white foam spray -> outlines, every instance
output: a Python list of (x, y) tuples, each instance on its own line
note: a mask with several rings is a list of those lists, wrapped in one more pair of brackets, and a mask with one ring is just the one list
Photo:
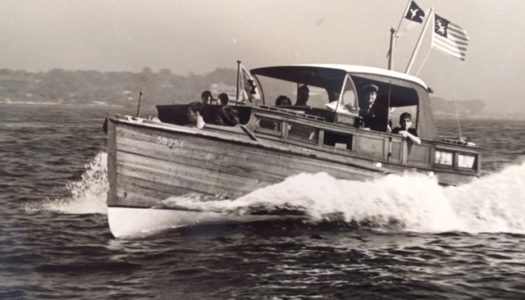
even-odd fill
[(454, 212), (463, 223), (463, 227), (458, 229), (470, 232), (498, 232), (525, 233), (525, 160), (521, 164), (510, 166), (498, 173), (492, 174), (475, 180), (469, 184), (456, 187), (450, 187), (445, 190), (446, 199), (450, 199), (451, 205)]
[(290, 177), (280, 183), (260, 189), (234, 200), (201, 201), (196, 197), (178, 197), (169, 199), (169, 204), (198, 210), (219, 212), (227, 214), (248, 214), (255, 208), (269, 210), (284, 208), (301, 210), (313, 221), (329, 220), (334, 215), (342, 217), (346, 222), (371, 223), (376, 226), (390, 228), (393, 223), (403, 230), (419, 232), (433, 232), (460, 231), (473, 233), (486, 232), (502, 232), (525, 233), (525, 162), (507, 168), (500, 172), (477, 179), (468, 184), (455, 187), (441, 187), (434, 176), (411, 173), (400, 175), (390, 175), (375, 180), (363, 182), (336, 179), (325, 173), (309, 174), (301, 174)]
[(109, 189), (107, 178), (107, 152), (99, 152), (90, 163), (85, 166), (85, 171), (79, 181), (71, 182), (67, 184), (67, 189), (71, 192), (71, 196), (63, 199), (56, 199), (45, 201), (40, 208), (69, 214), (91, 214), (95, 213), (102, 214), (106, 214), (107, 210), (106, 205), (107, 194)]

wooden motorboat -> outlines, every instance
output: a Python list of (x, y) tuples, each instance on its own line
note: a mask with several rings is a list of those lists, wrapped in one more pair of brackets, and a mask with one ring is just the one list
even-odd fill
[[(292, 65), (260, 68), (251, 71), (252, 79), (244, 92), (249, 96), (245, 102), (238, 101), (228, 107), (237, 114), (238, 125), (214, 124), (221, 106), (205, 105), (199, 111), (207, 125), (203, 127), (192, 123), (187, 116), (189, 105), (158, 105), (158, 120), (150, 120), (137, 117), (117, 115), (108, 120), (108, 175), (110, 186), (107, 204), (110, 229), (116, 237), (173, 227), (214, 222), (231, 222), (282, 217), (282, 214), (258, 213), (248, 216), (241, 214), (228, 214), (204, 209), (206, 201), (228, 201), (275, 183), (295, 174), (325, 172), (336, 178), (363, 181), (391, 174), (401, 174), (408, 171), (435, 175), (441, 185), (455, 185), (467, 182), (480, 174), (481, 162), (480, 149), (461, 139), (442, 138), (438, 133), (429, 104), (430, 88), (419, 78), (390, 70), (350, 65)], [(390, 131), (403, 111), (411, 113), (419, 143)], [(372, 105), (383, 108), (386, 113), (374, 120), (376, 126), (368, 125), (366, 90), (371, 85), (375, 86), (377, 99)], [(285, 95), (295, 98), (306, 85), (310, 98), (302, 105), (272, 105), (276, 96)], [(165, 199), (200, 195), (203, 205), (199, 208), (174, 205)]]

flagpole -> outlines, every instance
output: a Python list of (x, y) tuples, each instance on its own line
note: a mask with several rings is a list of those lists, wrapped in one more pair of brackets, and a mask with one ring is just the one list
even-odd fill
[[(434, 44), (435, 36), (434, 31), (431, 36), (431, 44), (430, 49), (433, 49), (434, 48)], [(431, 16), (428, 17), (433, 19), (434, 27), (435, 25), (435, 18), (434, 14)]]
[(237, 75), (236, 92), (236, 105), (238, 105), (239, 99), (240, 79), (240, 69), (241, 61), (239, 60), (237, 60)]
[(423, 29), (420, 35), (411, 57), (411, 58), (407, 66), (405, 73), (409, 73), (414, 61), (415, 57), (417, 54), (421, 45), (424, 35), (427, 29), (431, 19), (433, 19), (433, 16), (434, 8), (431, 8), (430, 13), (429, 11), (429, 16), (426, 21)]
[(393, 62), (393, 57), (395, 44), (395, 40), (398, 36), (398, 34), (399, 30), (409, 8), (412, 1), (413, 0), (408, 0), (404, 11), (396, 29), (392, 27), (390, 31), (391, 32), (390, 41), (389, 58), (388, 62), (388, 66), (389, 70), (393, 70), (394, 65)]
[(461, 125), (460, 123), (458, 110), (457, 105), (457, 101), (456, 90), (454, 87), (454, 102), (456, 114), (457, 123), (458, 127), (458, 131), (459, 137), (457, 138), (461, 141), (463, 140), (462, 135)]
[(417, 76), (419, 76), (419, 74), (426, 63), (427, 62), (430, 55), (432, 51), (432, 49), (431, 47), (428, 51), (426, 56), (423, 62), (418, 70), (415, 74)]
[(389, 70), (393, 70), (393, 56), (395, 44), (395, 38), (396, 32), (394, 28), (392, 27), (390, 30), (391, 35), (390, 36), (390, 48), (389, 53), (388, 68)]
[(413, 0), (408, 0), (406, 7), (401, 18), (399, 22), (396, 31), (395, 29), (396, 36), (397, 38), (397, 34), (399, 31), (402, 23), (405, 18), (406, 15), (412, 1)]

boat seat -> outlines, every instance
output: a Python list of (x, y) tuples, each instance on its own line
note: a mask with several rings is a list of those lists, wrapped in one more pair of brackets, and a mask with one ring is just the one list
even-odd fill
[[(157, 105), (158, 117), (161, 122), (169, 123), (179, 125), (185, 125), (189, 124), (189, 121), (187, 115), (188, 104), (172, 104), (170, 105)], [(206, 123), (214, 124), (216, 119), (217, 114), (221, 107), (212, 105), (205, 105), (202, 111), (202, 117)], [(239, 112), (239, 120), (241, 124), (246, 124), (250, 117), (250, 107), (246, 106), (229, 106)]]

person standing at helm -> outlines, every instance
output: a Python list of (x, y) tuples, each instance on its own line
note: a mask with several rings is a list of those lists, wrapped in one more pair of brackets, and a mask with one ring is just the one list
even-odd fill
[(360, 115), (363, 119), (365, 128), (368, 128), (372, 130), (386, 132), (391, 128), (388, 124), (389, 113), (387, 104), (382, 102), (378, 100), (379, 87), (374, 84), (368, 84), (363, 87), (364, 92), (364, 100), (359, 102), (361, 102)]
[(377, 98), (378, 91), (379, 89), (377, 85), (373, 84), (368, 84), (363, 87), (364, 93), (364, 100), (359, 102), (361, 102), (360, 109), (360, 115), (364, 117), (368, 114), (369, 114)]

